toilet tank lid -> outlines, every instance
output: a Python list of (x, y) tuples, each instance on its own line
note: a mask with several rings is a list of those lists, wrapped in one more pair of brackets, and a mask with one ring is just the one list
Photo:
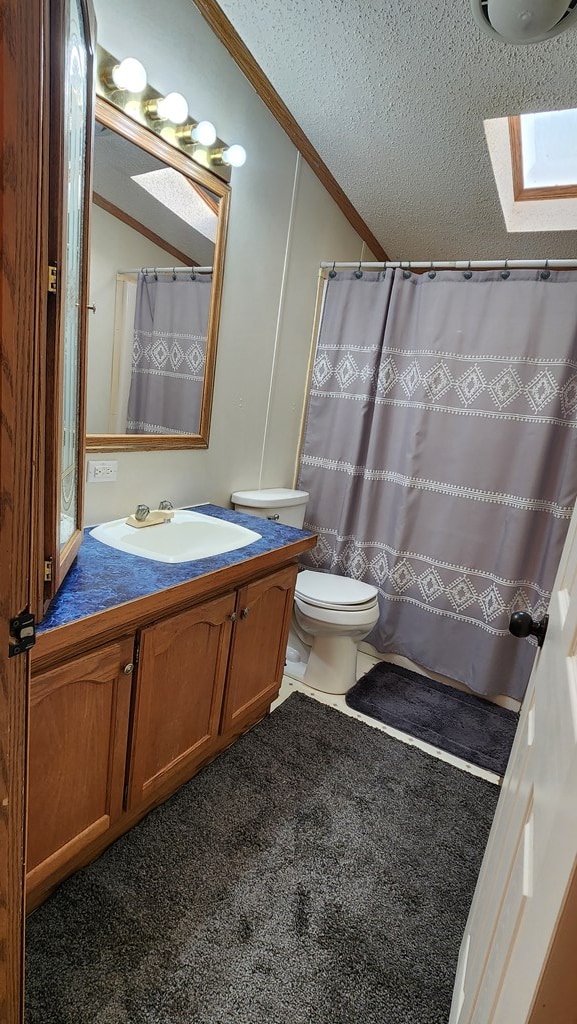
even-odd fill
[(231, 498), (232, 503), (249, 507), (262, 508), (269, 508), (305, 504), (310, 496), (306, 491), (285, 488), (272, 488), (238, 491), (232, 493)]

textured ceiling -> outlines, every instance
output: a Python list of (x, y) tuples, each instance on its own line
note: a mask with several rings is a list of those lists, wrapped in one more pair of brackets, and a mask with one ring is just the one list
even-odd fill
[(548, 42), (516, 47), (486, 37), (474, 22), (468, 0), (413, 1), (399, 0), (219, 0), (219, 5), (359, 213), (392, 259), (463, 259), (577, 257), (577, 231), (507, 234), (484, 136), (483, 119), (533, 111), (577, 106), (577, 31), (573, 29)]

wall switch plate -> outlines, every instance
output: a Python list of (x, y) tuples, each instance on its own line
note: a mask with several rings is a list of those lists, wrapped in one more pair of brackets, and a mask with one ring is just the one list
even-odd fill
[(118, 461), (106, 461), (88, 460), (87, 467), (87, 481), (95, 483), (113, 482), (117, 480), (117, 475)]

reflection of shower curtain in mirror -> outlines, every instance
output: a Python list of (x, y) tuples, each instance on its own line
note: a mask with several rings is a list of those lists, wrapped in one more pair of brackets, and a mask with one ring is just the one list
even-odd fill
[(137, 291), (131, 381), (128, 409), (127, 434), (197, 434), (199, 430), (205, 363), (205, 351), (212, 278), (211, 274), (198, 275), (193, 279), (189, 272), (152, 274), (139, 273)]

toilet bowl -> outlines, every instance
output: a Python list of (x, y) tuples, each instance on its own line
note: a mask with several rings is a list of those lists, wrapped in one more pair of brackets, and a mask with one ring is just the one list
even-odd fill
[[(377, 589), (373, 586), (354, 579), (316, 571), (303, 570), (298, 573), (295, 590), (293, 625), (286, 658), (290, 666), (295, 665), (296, 670), (289, 667), (287, 672), (314, 688), (327, 693), (344, 694), (356, 683), (357, 644), (369, 634), (376, 624), (379, 614)], [(236, 510), (273, 520), (302, 529), (308, 492), (284, 488), (237, 491), (230, 496)]]
[(378, 593), (375, 587), (357, 580), (303, 569), (297, 576), (295, 591), (294, 611), (297, 636), (311, 649), (302, 679), (305, 684), (327, 693), (344, 694), (353, 686), (356, 680), (357, 644), (369, 634), (376, 624), (379, 616)]

